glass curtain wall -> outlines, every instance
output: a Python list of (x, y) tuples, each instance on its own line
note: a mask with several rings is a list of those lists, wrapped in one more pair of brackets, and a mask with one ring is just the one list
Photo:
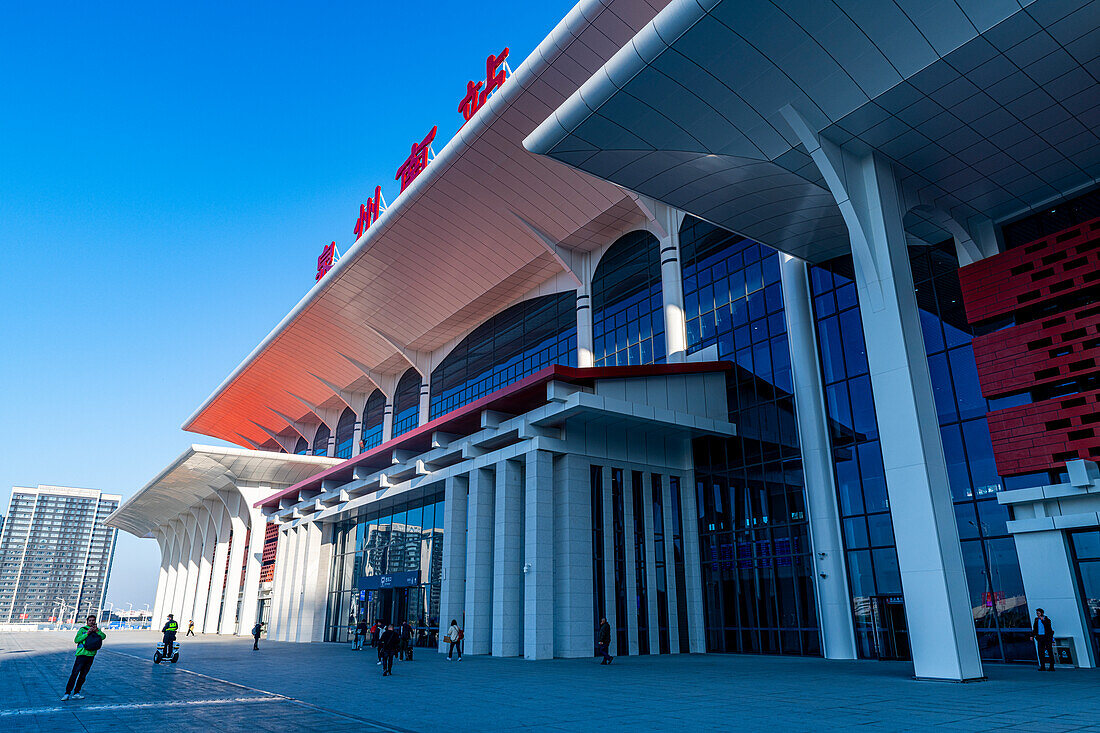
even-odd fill
[(443, 493), (432, 493), (428, 495), (372, 507), (355, 518), (337, 524), (333, 534), (334, 552), (329, 589), (326, 641), (351, 641), (355, 625), (360, 618), (370, 621), (380, 620), (397, 624), (409, 619), (415, 631), (415, 643), (419, 646), (434, 646), (438, 643), (440, 594), (443, 563)]
[(375, 390), (368, 398), (364, 407), (361, 435), (361, 453), (382, 444), (382, 433), (386, 400), (385, 395), (379, 390)]
[(351, 408), (345, 407), (339, 418), (336, 431), (336, 452), (335, 457), (346, 459), (352, 457), (352, 445), (355, 425), (357, 420), (354, 412)]
[(996, 467), (986, 416), (990, 406), (982, 396), (971, 343), (975, 331), (967, 324), (958, 276), (958, 263), (952, 241), (933, 247), (910, 247), (910, 259), (952, 496), (968, 582), (969, 594), (982, 658), (991, 661), (1035, 661), (1035, 650), (1030, 638), (1030, 619), (1014, 541), (1005, 524), (1010, 518), (1008, 508), (997, 503), (996, 494), (1003, 484)]
[(313, 442), (312, 455), (319, 456), (328, 456), (328, 443), (331, 432), (329, 427), (323, 423), (318, 426)]
[(593, 277), (592, 289), (594, 351), (595, 366), (614, 366), (664, 363), (666, 358), (659, 243), (654, 235), (645, 231), (635, 231), (620, 237), (601, 258)]
[(436, 418), (553, 364), (576, 365), (576, 294), (574, 290), (561, 293), (539, 297), (516, 304), (490, 319), (473, 331), (452, 350), (432, 373), (430, 384), (430, 419)]
[(703, 565), (705, 625), (708, 651), (804, 654), (820, 654), (800, 450), (794, 413), (789, 351), (776, 252), (689, 216), (681, 228), (680, 236), (689, 354), (714, 345), (720, 358), (736, 364), (728, 379), (729, 419), (738, 425), (738, 439), (697, 439), (694, 446), (699, 530)]
[(1091, 633), (1095, 652), (1100, 656), (1100, 530), (1090, 529), (1069, 533), (1072, 555), (1076, 570), (1080, 595), (1083, 605), (1087, 626)]
[(294, 453), (298, 455), (309, 455), (309, 444), (304, 437), (299, 436), (295, 446)]
[(392, 436), (396, 437), (417, 427), (419, 420), (419, 396), (421, 385), (421, 376), (415, 369), (410, 368), (401, 377), (395, 390), (394, 401), (393, 427)]

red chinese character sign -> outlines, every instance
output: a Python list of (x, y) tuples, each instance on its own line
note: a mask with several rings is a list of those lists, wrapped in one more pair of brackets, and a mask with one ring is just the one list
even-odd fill
[(437, 131), (437, 126), (434, 126), (422, 142), (411, 145), (410, 155), (397, 171), (395, 180), (401, 180), (401, 191), (403, 192), (412, 182), (427, 166), (430, 161), (429, 155), (432, 151), (431, 146)]
[(317, 271), (315, 280), (318, 281), (330, 270), (339, 257), (339, 253), (336, 248), (335, 241), (325, 247), (317, 260)]
[(354, 230), (355, 239), (358, 240), (379, 217), (386, 207), (385, 199), (383, 198), (380, 186), (376, 186), (374, 197), (368, 200), (367, 204), (361, 205), (359, 217), (356, 223)]
[(465, 121), (469, 121), (476, 112), (483, 106), (490, 95), (497, 89), (502, 86), (507, 77), (512, 73), (506, 61), (510, 50), (506, 47), (499, 55), (490, 54), (486, 60), (486, 77), (484, 82), (469, 81), (467, 87), (467, 94), (459, 104), (458, 111), (462, 114)]

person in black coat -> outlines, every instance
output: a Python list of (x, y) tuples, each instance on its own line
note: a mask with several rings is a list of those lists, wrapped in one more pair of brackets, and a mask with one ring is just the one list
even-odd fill
[(603, 655), (603, 660), (600, 665), (610, 664), (615, 657), (609, 655), (609, 648), (611, 637), (611, 629), (610, 625), (605, 618), (601, 618), (599, 627), (597, 633), (597, 654)]
[(380, 654), (382, 655), (383, 676), (387, 676), (392, 675), (392, 669), (394, 657), (397, 653), (400, 647), (401, 641), (401, 634), (390, 623), (382, 634), (379, 641)]
[(1033, 638), (1037, 641), (1039, 670), (1044, 672), (1044, 659), (1049, 660), (1049, 671), (1054, 671), (1053, 630), (1050, 619), (1046, 617), (1043, 609), (1037, 608), (1033, 626)]

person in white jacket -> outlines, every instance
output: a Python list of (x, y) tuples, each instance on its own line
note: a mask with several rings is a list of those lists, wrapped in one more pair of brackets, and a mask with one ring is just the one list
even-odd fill
[(448, 655), (447, 657), (448, 661), (452, 660), (452, 653), (457, 649), (457, 658), (460, 662), (462, 658), (462, 642), (464, 634), (462, 629), (457, 625), (457, 620), (452, 619), (447, 633), (447, 637), (449, 641)]

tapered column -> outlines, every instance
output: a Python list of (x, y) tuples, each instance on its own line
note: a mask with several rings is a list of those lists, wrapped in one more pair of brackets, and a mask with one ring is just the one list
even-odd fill
[(169, 562), (168, 563), (164, 599), (158, 615), (154, 617), (154, 627), (158, 628), (165, 622), (167, 614), (174, 612), (173, 607), (177, 582), (178, 560), (179, 550), (181, 542), (179, 525), (178, 520), (168, 523), (167, 528), (170, 538)]
[(219, 633), (220, 623), (225, 586), (225, 571), (228, 559), (229, 547), (229, 536), (230, 521), (227, 515), (225, 507), (220, 501), (214, 508), (215, 546), (211, 571), (211, 584), (206, 616), (203, 629), (204, 633)]
[(292, 574), (288, 576), (289, 584), (286, 591), (289, 607), (288, 623), (285, 636), (286, 641), (297, 641), (299, 637), (302, 611), (302, 600), (304, 584), (304, 577), (308, 547), (306, 534), (304, 525), (299, 525), (290, 531), (294, 537), (295, 549)]
[[(443, 555), (443, 576), (441, 586), (440, 629), (448, 628), (452, 619), (458, 621), (460, 627), (464, 627), (466, 568), (467, 492), (468, 478), (451, 476), (445, 480)], [(440, 651), (446, 651), (447, 645), (441, 640), (446, 634), (445, 630), (440, 635)]]
[(153, 607), (152, 616), (154, 627), (161, 615), (166, 594), (167, 596), (168, 570), (170, 561), (171, 539), (165, 527), (161, 526), (156, 530), (156, 537), (161, 553), (161, 561), (158, 573), (158, 583)]
[(782, 286), (793, 378), (796, 415), (798, 424), (805, 489), (815, 570), (813, 574), (824, 656), (833, 659), (855, 659), (856, 653), (852, 609), (845, 565), (828, 422), (807, 266), (802, 260), (784, 254), (780, 256)]
[(524, 577), (524, 526), (523, 468), (517, 461), (500, 461), (496, 468), (494, 527), (492, 655), (500, 657), (519, 656), (522, 652)]
[(266, 539), (267, 523), (261, 509), (253, 505), (271, 492), (271, 487), (263, 486), (258, 488), (241, 489), (246, 499), (250, 530), (250, 539), (245, 558), (245, 573), (242, 590), (242, 598), (238, 634), (244, 636), (250, 635), (257, 616), (261, 566), (264, 547)]
[(393, 395), (386, 395), (386, 400), (383, 412), (382, 433), (382, 443), (389, 441), (393, 436), (394, 408)]
[(683, 217), (681, 213), (667, 205), (659, 203), (655, 205), (654, 216), (664, 233), (659, 239), (661, 268), (662, 291), (666, 338), (667, 359), (670, 363), (683, 362), (686, 356), (687, 340), (684, 299), (679, 248), (679, 226)]
[(191, 543), (193, 538), (193, 528), (187, 525), (185, 519), (179, 520), (180, 528), (180, 543), (176, 566), (176, 572), (175, 587), (172, 604), (168, 612), (174, 615), (175, 621), (180, 622), (183, 612), (185, 592), (187, 580)]
[[(591, 466), (588, 459), (571, 454), (556, 456), (540, 452), (530, 455), (528, 466), (528, 486), (537, 485), (538, 517), (543, 515), (545, 502), (549, 502), (553, 510), (553, 525), (550, 529), (553, 539), (553, 576), (552, 623), (545, 627), (540, 626), (540, 631), (553, 630), (553, 656), (575, 658), (592, 656), (595, 630), (594, 624), (592, 500), (593, 496)], [(538, 527), (538, 547), (531, 548), (532, 528), (529, 520), (527, 530), (529, 554), (534, 555), (533, 570), (537, 568), (546, 546), (541, 539), (545, 527)], [(540, 595), (535, 608), (541, 609), (543, 600)], [(536, 623), (544, 612), (537, 610)]]
[(289, 529), (280, 528), (278, 537), (273, 582), (268, 628), (268, 638), (274, 640), (283, 640), (287, 622), (288, 606), (286, 596), (288, 577), (291, 573), (293, 549), (292, 536)]
[(299, 618), (295, 631), (294, 640), (301, 642), (320, 641), (319, 635), (315, 637), (315, 622), (319, 617), (323, 626), (325, 606), (325, 592), (328, 577), (327, 562), (322, 562), (322, 533), (320, 524), (309, 522), (300, 526), (299, 531), (304, 552), (300, 552), (302, 559), (300, 591), (300, 607)]
[(591, 304), (591, 286), (587, 282), (577, 289), (576, 302), (577, 326), (577, 367), (593, 367), (595, 362), (594, 347), (594, 331), (593, 316)]
[(493, 471), (488, 469), (473, 469), (469, 475), (466, 569), (465, 629), (464, 646), (469, 654), (491, 654), (492, 642), (493, 542), (494, 478)]
[(418, 411), (418, 426), (426, 424), (429, 420), (430, 408), (430, 383), (429, 385), (430, 374), (422, 377), (419, 394)]
[(845, 168), (854, 217), (862, 226), (866, 247), (853, 246), (856, 283), (881, 444), (915, 673), (918, 678), (965, 680), (983, 677), (942, 444), (909, 262), (899, 194), (892, 169), (886, 160), (874, 155), (851, 159)]
[(185, 515), (186, 519), (190, 526), (191, 540), (187, 563), (187, 575), (182, 606), (178, 620), (182, 629), (186, 628), (189, 620), (193, 619), (194, 602), (197, 590), (199, 573), (199, 559), (201, 555), (203, 539), (198, 515), (194, 510)]
[(200, 634), (204, 631), (212, 574), (212, 554), (214, 546), (214, 534), (211, 517), (209, 511), (204, 505), (199, 521), (201, 530), (202, 544), (198, 561), (198, 580), (191, 619), (194, 620), (195, 628)]
[(534, 450), (526, 454), (524, 498), (524, 512), (525, 518), (523, 556), (525, 563), (523, 578), (523, 655), (528, 660), (549, 659), (554, 657), (554, 636), (556, 628), (554, 609), (554, 593), (555, 561), (553, 455), (544, 451)]
[(225, 594), (219, 634), (235, 634), (237, 630), (237, 611), (241, 581), (241, 569), (247, 547), (246, 537), (247, 531), (246, 512), (238, 495), (233, 497), (230, 507), (230, 521), (232, 536), (229, 554), (228, 574), (225, 581)]

